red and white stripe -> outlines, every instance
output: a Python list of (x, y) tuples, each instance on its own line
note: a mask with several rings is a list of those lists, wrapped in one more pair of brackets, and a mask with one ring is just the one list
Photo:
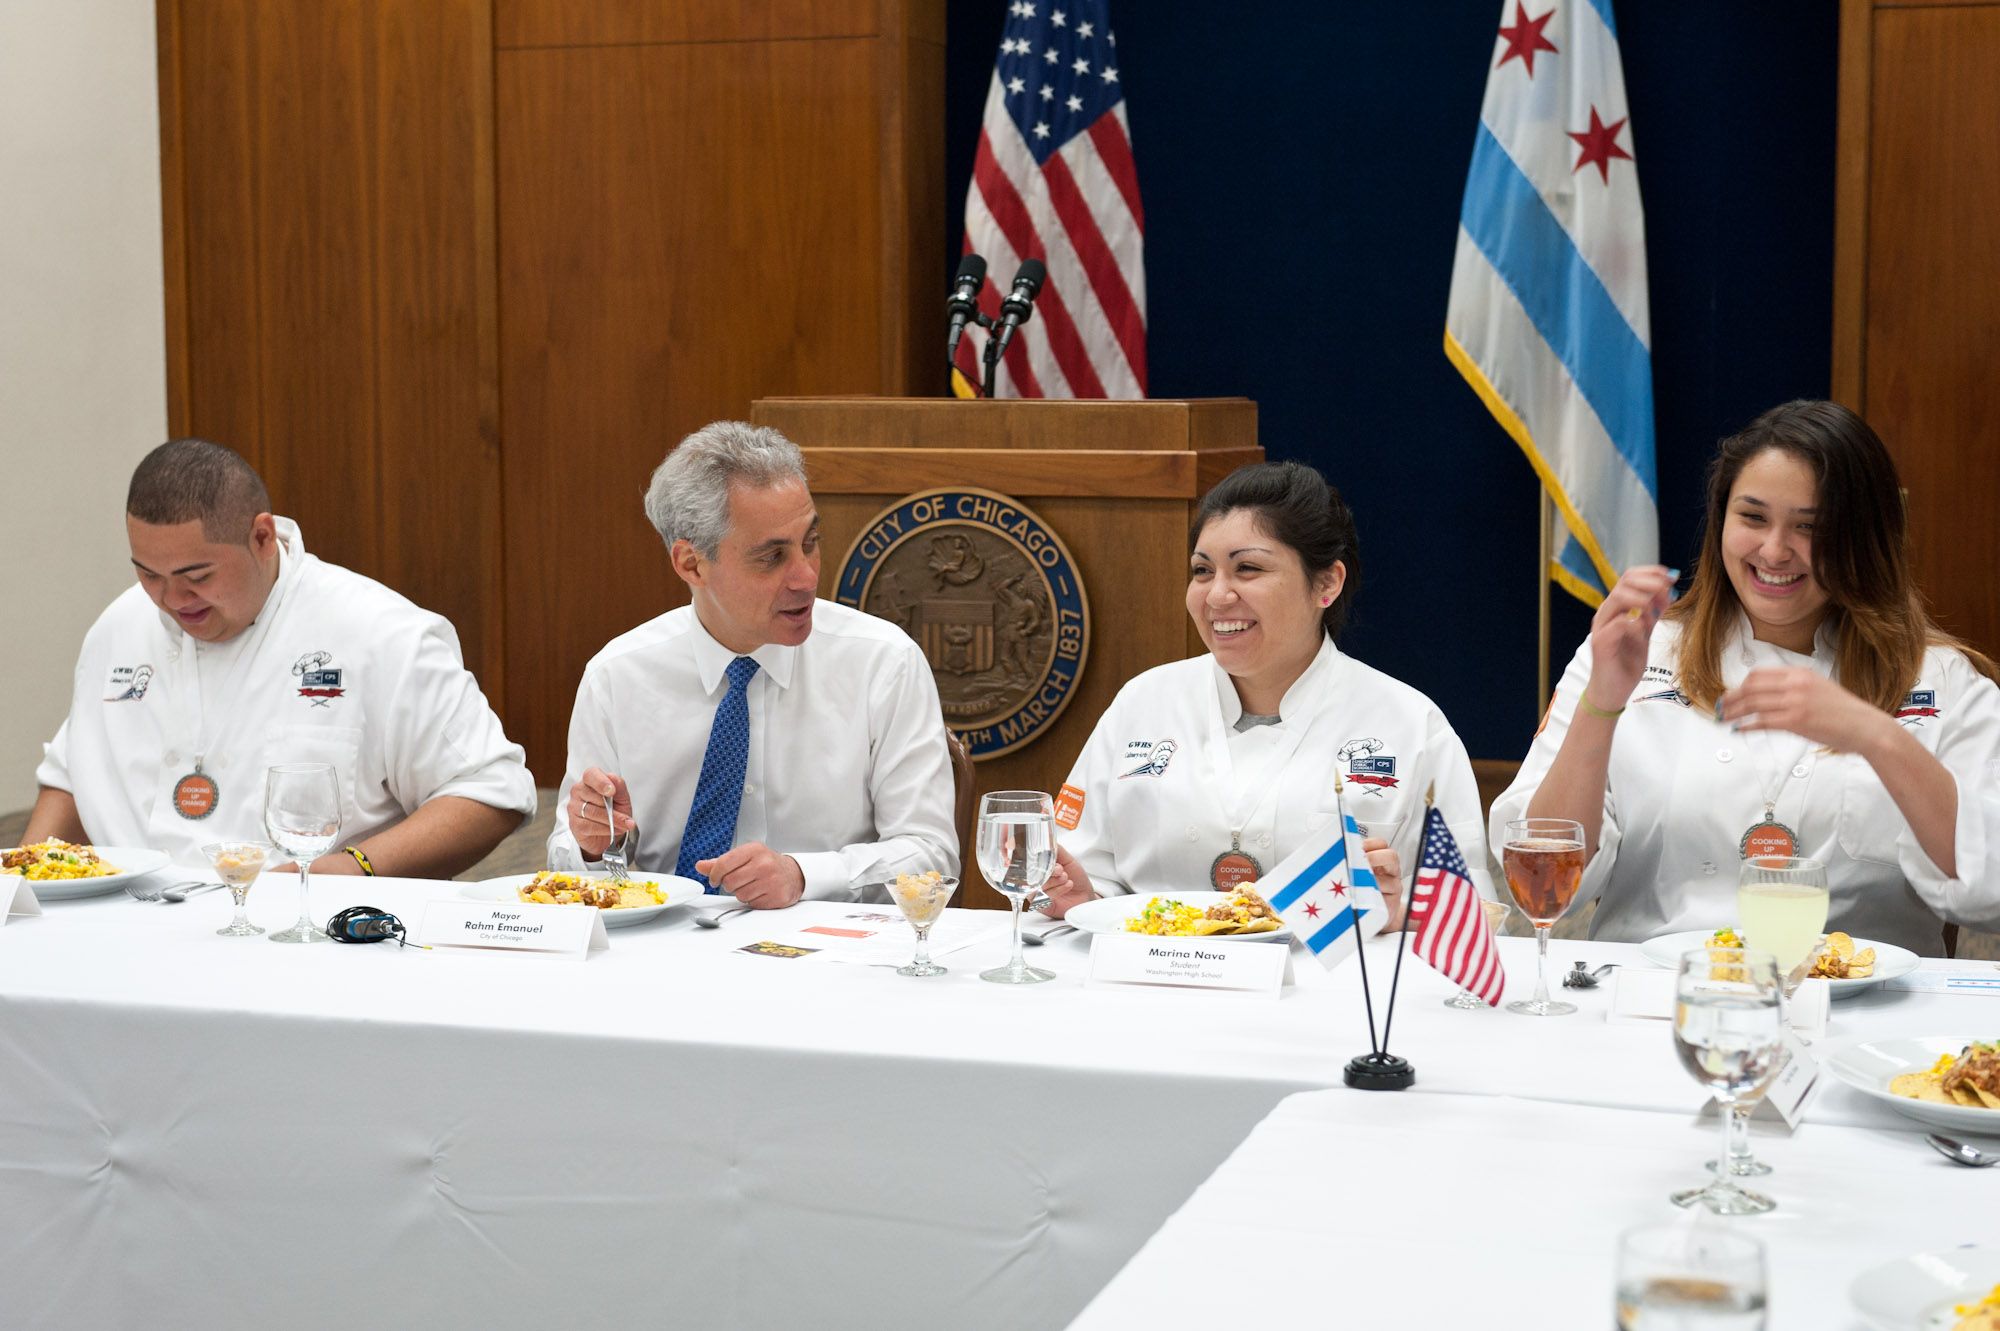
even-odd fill
[(1490, 926), (1486, 921), (1479, 891), (1467, 878), (1444, 869), (1426, 866), (1417, 873), (1410, 912), (1416, 933), (1413, 945), (1418, 955), (1441, 973), (1492, 1006), (1498, 1006), (1504, 990), (1504, 973)]
[[(995, 319), (1021, 260), (1040, 257), (1049, 272), (1031, 321), (1017, 332), (996, 375), (995, 397), (1143, 398), (1146, 394), (1143, 214), (1123, 101), (1038, 167), (1004, 105), (1004, 89), (996, 73), (990, 89), (965, 213), (965, 249), (987, 259), (988, 277), (980, 308)], [(968, 327), (956, 364), (974, 383), (981, 381), (986, 332)]]

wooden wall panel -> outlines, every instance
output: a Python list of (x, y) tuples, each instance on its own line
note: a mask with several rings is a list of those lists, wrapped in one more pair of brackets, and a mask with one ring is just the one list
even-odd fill
[[(914, 273), (943, 273), (941, 203), (927, 235), (914, 223), (941, 192), (942, 153), (921, 161), (907, 156), (911, 136), (889, 128), (886, 72), (918, 59), (870, 36), (808, 40), (720, 41), (503, 49), (496, 55), (505, 494), (511, 533), (506, 570), (509, 678), (520, 704), (509, 719), (544, 782), (561, 776), (569, 711), (584, 662), (609, 638), (685, 599), (639, 504), (650, 471), (686, 432), (718, 417), (747, 418), (752, 400), (769, 393), (893, 393), (907, 390)], [(521, 34), (528, 9), (502, 9), (503, 31)], [(608, 6), (600, 16), (666, 9)], [(580, 548), (590, 557), (551, 558), (551, 550)]]
[(501, 48), (778, 40), (875, 35), (879, 32), (877, 0), (658, 0), (494, 0), (497, 43)]
[(379, 579), (455, 622), (471, 666), (501, 702), (498, 589), (500, 533), (491, 187), (491, 27), (485, 0), (435, 0), (416, 6), (354, 0), (161, 0), (162, 99), (167, 243), (171, 428), (235, 446), (263, 471), (279, 511), (298, 519), (314, 552)]
[(1894, 450), (1908, 495), (1917, 574), (1942, 625), (1989, 653), (2000, 651), (2000, 532), (1991, 519), (2000, 506), (2000, 402), (1992, 387), (2000, 356), (2000, 249), (1992, 233), (2000, 202), (2000, 3), (1920, 8), (1883, 7), (1873, 16), (1865, 239), (1866, 265), (1862, 410)]

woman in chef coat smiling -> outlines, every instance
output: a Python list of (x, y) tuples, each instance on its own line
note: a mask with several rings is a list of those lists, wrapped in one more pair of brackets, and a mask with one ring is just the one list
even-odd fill
[(1721, 445), (1711, 471), (1704, 542), (1689, 594), (1670, 606), (1673, 572), (1656, 566), (1630, 569), (1601, 603), (1516, 781), (1491, 809), (1491, 827), (1522, 816), (1567, 817), (1583, 824), (1589, 859), (1577, 901), (1597, 897), (1592, 936), (1624, 941), (1735, 924), (1738, 865), (1744, 853), (1796, 854), (1826, 861), (1832, 898), (1828, 927), (1934, 954), (1940, 951), (1940, 919), (1992, 928), (2000, 919), (1992, 856), (2000, 831), (1994, 761), (2000, 758), (2000, 697), (1991, 663), (1930, 624), (1907, 562), (1904, 506), (1894, 464), (1876, 433), (1854, 413), (1830, 402), (1796, 401), (1773, 409)]
[(1261, 877), (1336, 818), (1335, 773), (1345, 778), (1345, 807), (1368, 834), (1367, 847), (1395, 922), (1400, 920), (1402, 869), (1415, 864), (1422, 833), (1425, 791), (1435, 781), (1437, 800), (1483, 893), (1490, 894), (1477, 789), (1464, 747), (1438, 709), (1421, 693), (1342, 653), (1335, 645), (1359, 586), (1358, 541), (1349, 508), (1318, 472), (1297, 463), (1260, 463), (1238, 469), (1211, 491), (1199, 507), (1191, 539), (1187, 609), (1211, 654), (1151, 669), (1127, 683), (1099, 721), (1057, 801), (1060, 842), (1047, 911), (1055, 916), (1094, 896), (1128, 892), (1223, 889)]

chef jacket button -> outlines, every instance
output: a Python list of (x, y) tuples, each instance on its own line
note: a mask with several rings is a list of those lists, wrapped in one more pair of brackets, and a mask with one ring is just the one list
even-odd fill
[(744, 794), (747, 796), (754, 796), (756, 793), (756, 787), (751, 783), (746, 782), (744, 786)]
[(1271, 843), (1271, 836), (1268, 832), (1259, 836), (1258, 841), (1261, 846), (1268, 847)]
[(1186, 837), (1189, 842), (1194, 842), (1198, 840), (1198, 831), (1197, 827), (1193, 825), (1188, 825), (1186, 832)]
[(178, 763), (178, 756), (176, 751), (170, 750), (164, 754), (164, 762), (170, 765)]
[(1727, 763), (1733, 760), (1733, 751), (1728, 748), (1721, 748), (1716, 753), (1716, 757), (1719, 762)]
[(1792, 768), (1791, 775), (1796, 778), (1804, 778), (1808, 775), (1809, 769), (1805, 763), (1801, 762)]
[(1717, 871), (1717, 866), (1713, 861), (1705, 860), (1700, 863), (1700, 870), (1706, 875), (1714, 875)]

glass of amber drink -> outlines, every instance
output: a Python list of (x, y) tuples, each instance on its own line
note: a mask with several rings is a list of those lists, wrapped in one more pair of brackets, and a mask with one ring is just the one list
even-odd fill
[(1538, 946), (1537, 983), (1533, 1000), (1509, 1002), (1508, 1011), (1536, 1016), (1565, 1015), (1578, 1011), (1572, 1003), (1551, 1000), (1546, 978), (1546, 954), (1552, 926), (1569, 908), (1577, 891), (1584, 866), (1584, 842), (1580, 823), (1563, 819), (1533, 818), (1508, 821), (1502, 855), (1503, 868), (1514, 902), (1535, 927)]

